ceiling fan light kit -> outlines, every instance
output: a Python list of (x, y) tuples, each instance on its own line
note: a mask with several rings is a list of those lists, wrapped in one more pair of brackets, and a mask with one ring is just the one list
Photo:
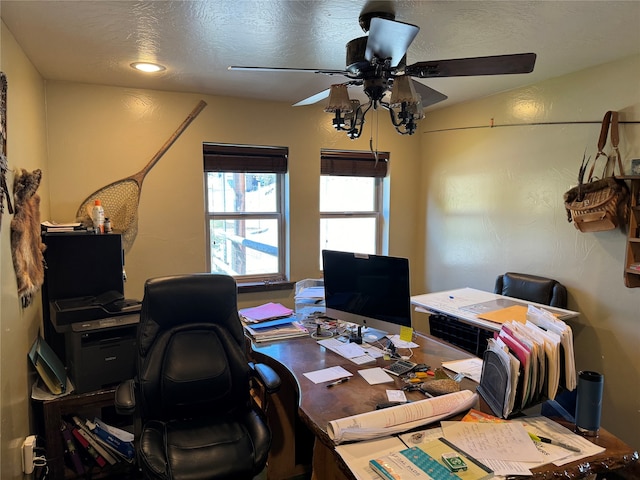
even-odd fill
[[(346, 82), (333, 85), (328, 89), (298, 102), (294, 106), (309, 105), (330, 97), (324, 111), (333, 114), (333, 127), (339, 131), (345, 131), (351, 139), (359, 138), (365, 121), (365, 116), (370, 109), (376, 110), (381, 107), (389, 111), (391, 121), (397, 132), (403, 135), (415, 133), (418, 121), (424, 117), (423, 109), (447, 99), (447, 96), (421, 83), (413, 81), (411, 77), (423, 78), (490, 75), (520, 74), (533, 72), (536, 59), (535, 53), (526, 53), (420, 62), (410, 65), (406, 65), (406, 52), (420, 30), (417, 26), (397, 21), (392, 13), (372, 12), (361, 14), (359, 21), (362, 28), (369, 35), (351, 40), (346, 44), (346, 66), (344, 70), (317, 69), (297, 69), (278, 67), (250, 67), (230, 66), (228, 70), (262, 71), (267, 72), (292, 71), (330, 75), (341, 75), (347, 78)], [(349, 98), (348, 90), (349, 86), (360, 86), (370, 101), (361, 105), (359, 101)]]

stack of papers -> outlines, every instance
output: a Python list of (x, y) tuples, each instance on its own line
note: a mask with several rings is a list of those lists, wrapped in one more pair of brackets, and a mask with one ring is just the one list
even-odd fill
[(51, 233), (60, 232), (71, 232), (75, 231), (84, 230), (82, 223), (78, 222), (60, 223), (48, 221), (41, 222), (41, 230), (45, 232)]
[(274, 319), (282, 318), (290, 316), (294, 313), (292, 310), (278, 303), (271, 302), (255, 307), (240, 309), (239, 313), (247, 323), (256, 323)]
[(256, 323), (244, 326), (246, 332), (254, 342), (258, 343), (289, 338), (299, 337), (308, 335), (307, 329), (300, 323), (289, 318), (285, 318), (264, 322)]

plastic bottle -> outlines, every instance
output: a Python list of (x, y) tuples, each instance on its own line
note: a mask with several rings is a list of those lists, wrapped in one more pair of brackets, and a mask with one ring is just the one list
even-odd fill
[(94, 228), (97, 233), (104, 233), (104, 210), (99, 199), (95, 199), (94, 206), (92, 210), (92, 219)]

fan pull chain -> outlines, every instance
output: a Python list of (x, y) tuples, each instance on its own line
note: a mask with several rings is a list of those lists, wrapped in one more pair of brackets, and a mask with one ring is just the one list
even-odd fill
[(371, 126), (370, 137), (370, 143), (369, 141), (370, 150), (374, 156), (375, 160), (374, 168), (377, 168), (378, 160), (378, 155), (377, 142), (379, 134), (379, 118), (377, 110), (376, 113), (376, 123), (376, 147), (374, 151), (373, 144), (373, 125)]

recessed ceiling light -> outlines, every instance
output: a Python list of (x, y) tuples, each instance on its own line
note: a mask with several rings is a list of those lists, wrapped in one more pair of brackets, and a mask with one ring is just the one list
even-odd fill
[(165, 70), (167, 68), (162, 65), (152, 63), (144, 62), (135, 62), (130, 64), (132, 68), (148, 73), (153, 73)]

